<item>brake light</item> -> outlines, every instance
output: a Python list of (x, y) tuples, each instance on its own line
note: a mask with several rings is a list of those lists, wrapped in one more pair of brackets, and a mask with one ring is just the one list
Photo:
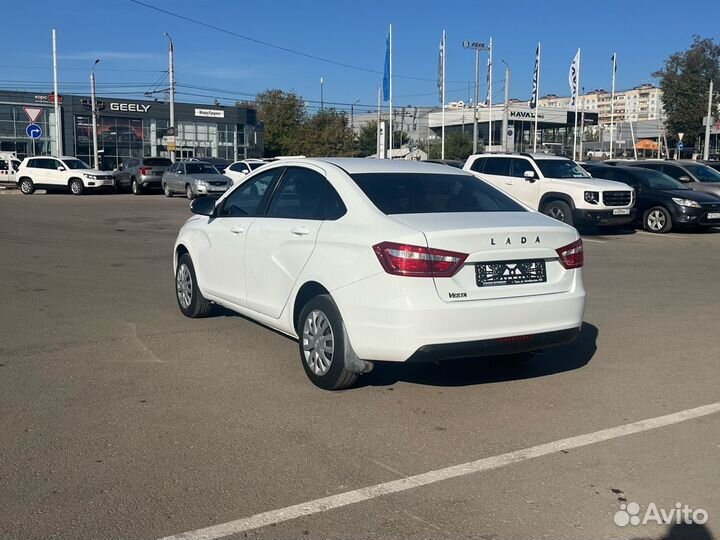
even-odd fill
[(560, 262), (565, 269), (573, 269), (582, 267), (584, 263), (584, 258), (583, 243), (581, 239), (578, 240), (570, 244), (556, 250), (559, 256)]
[(143, 176), (148, 175), (151, 170), (151, 168), (149, 167), (142, 167), (139, 169), (141, 176)]
[(462, 266), (468, 255), (466, 254), (412, 245), (389, 242), (383, 242), (372, 247), (385, 271), (390, 274), (412, 277), (450, 277), (456, 274)]

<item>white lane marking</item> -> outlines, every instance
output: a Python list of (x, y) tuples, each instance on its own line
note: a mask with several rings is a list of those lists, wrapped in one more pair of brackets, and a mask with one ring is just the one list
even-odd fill
[(591, 433), (568, 438), (436, 470), (346, 492), (298, 504), (284, 508), (269, 511), (233, 521), (166, 537), (160, 540), (213, 540), (271, 525), (319, 513), (454, 478), (494, 469), (561, 451), (585, 446), (671, 425), (717, 413), (720, 413), (720, 401), (710, 404)]
[(683, 236), (675, 235), (667, 233), (652, 233), (645, 231), (637, 231), (637, 234), (641, 234), (646, 236), (658, 238), (667, 238), (684, 239), (685, 237)]
[(583, 237), (582, 240), (587, 242), (591, 242), (605, 244), (608, 242), (600, 240), (599, 240)]

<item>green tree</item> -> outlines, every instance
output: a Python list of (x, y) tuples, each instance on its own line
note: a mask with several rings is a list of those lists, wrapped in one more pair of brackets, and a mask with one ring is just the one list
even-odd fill
[[(679, 131), (686, 134), (684, 140), (698, 147), (699, 138), (704, 131), (702, 121), (707, 113), (708, 90), (710, 79), (720, 84), (720, 46), (711, 38), (702, 38), (696, 35), (691, 46), (688, 50), (674, 53), (665, 60), (664, 68), (652, 74), (660, 80), (660, 86), (663, 91), (663, 103), (667, 116), (666, 126), (669, 138), (674, 139)], [(716, 105), (713, 115), (717, 113)]]
[(302, 98), (293, 92), (286, 92), (276, 89), (270, 89), (258, 94), (256, 100), (259, 120), (264, 123), (264, 153), (266, 157), (272, 157), (280, 155), (296, 155), (302, 153), (303, 134), (307, 116), (306, 109)]
[(362, 126), (359, 131), (357, 147), (359, 156), (364, 157), (372, 155), (377, 152), (377, 128), (378, 126), (377, 121), (370, 121)]
[(304, 134), (301, 147), (303, 155), (312, 156), (353, 156), (354, 134), (349, 125), (347, 115), (331, 108), (319, 111), (307, 120), (304, 130)]
[[(445, 142), (445, 159), (465, 160), (468, 156), (472, 154), (473, 146), (473, 140), (471, 134), (460, 132), (447, 132)], [(440, 159), (442, 143), (440, 139), (433, 139), (426, 142), (421, 148), (428, 153), (429, 159)]]

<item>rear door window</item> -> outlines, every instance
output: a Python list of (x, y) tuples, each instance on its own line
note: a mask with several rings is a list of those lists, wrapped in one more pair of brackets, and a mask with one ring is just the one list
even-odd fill
[(487, 160), (486, 158), (479, 158), (475, 160), (471, 166), (471, 170), (475, 172), (482, 173), (484, 165)]
[(510, 176), (510, 158), (488, 158), (483, 169), (483, 174), (503, 176)]
[(403, 214), (464, 212), (525, 212), (524, 208), (497, 189), (467, 174), (363, 173), (365, 174), (353, 174), (352, 178), (370, 200), (379, 210), (388, 215)]
[(520, 178), (524, 178), (524, 174), (526, 171), (530, 171), (534, 173), (535, 171), (530, 161), (524, 159), (518, 158), (511, 158), (510, 176)]

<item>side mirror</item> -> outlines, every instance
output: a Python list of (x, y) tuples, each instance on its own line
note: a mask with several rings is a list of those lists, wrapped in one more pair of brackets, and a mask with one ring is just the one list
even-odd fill
[(57, 170), (62, 172), (66, 170), (66, 168), (62, 166), (58, 166), (57, 169)]
[(176, 172), (176, 174), (184, 174), (184, 171), (182, 169), (178, 169)]
[(210, 197), (206, 196), (204, 197), (200, 197), (195, 199), (191, 202), (190, 207), (191, 212), (198, 215), (209, 216), (213, 216), (215, 210), (215, 206), (217, 199), (214, 197)]
[(532, 182), (536, 181), (535, 171), (528, 170), (530, 171), (525, 171), (523, 175), (525, 180), (527, 181)]
[(693, 180), (687, 175), (683, 175), (678, 178), (679, 181), (685, 183), (691, 182)]

